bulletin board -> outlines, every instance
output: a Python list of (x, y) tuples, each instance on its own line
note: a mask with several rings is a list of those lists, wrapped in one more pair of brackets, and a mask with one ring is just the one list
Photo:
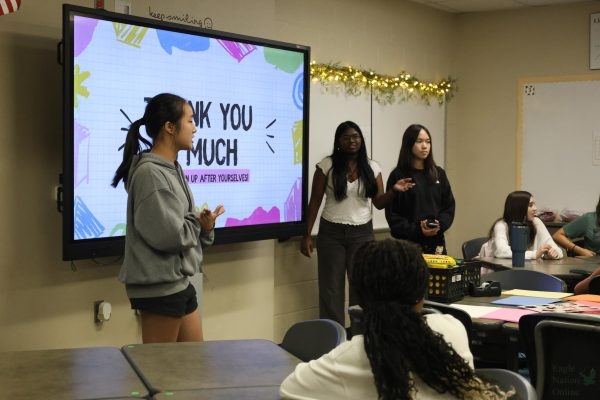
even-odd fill
[(598, 201), (600, 190), (600, 75), (586, 75), (584, 76), (522, 79), (519, 83), (519, 111), (517, 141), (517, 187), (532, 193), (536, 200), (538, 207), (548, 207), (559, 212), (566, 209), (582, 212), (593, 211)]
[[(309, 158), (310, 191), (316, 163), (333, 152), (335, 128), (343, 121), (350, 120), (358, 124), (363, 132), (368, 156), (380, 164), (384, 186), (390, 173), (397, 163), (403, 133), (409, 125), (416, 123), (426, 126), (432, 135), (433, 153), (436, 164), (443, 167), (445, 159), (445, 104), (439, 104), (434, 100), (428, 105), (418, 99), (384, 105), (378, 103), (367, 93), (357, 96), (346, 95), (343, 91), (325, 90), (319, 83), (311, 83), (310, 115)], [(373, 208), (373, 223), (376, 230), (388, 229), (384, 211)], [(313, 229), (313, 234), (317, 234), (319, 215)]]

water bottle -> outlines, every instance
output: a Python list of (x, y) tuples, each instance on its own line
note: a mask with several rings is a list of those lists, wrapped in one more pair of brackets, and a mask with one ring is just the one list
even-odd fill
[(529, 226), (525, 223), (516, 222), (512, 222), (510, 226), (510, 242), (512, 254), (512, 267), (524, 267), (525, 253), (527, 249), (529, 240), (529, 234), (530, 230)]

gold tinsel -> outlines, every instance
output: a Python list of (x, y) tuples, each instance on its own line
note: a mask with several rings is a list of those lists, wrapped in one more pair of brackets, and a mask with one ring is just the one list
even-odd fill
[(456, 90), (455, 79), (449, 78), (436, 82), (424, 82), (405, 72), (395, 76), (386, 75), (367, 70), (358, 69), (351, 66), (341, 66), (337, 64), (322, 64), (312, 61), (310, 67), (311, 80), (319, 82), (327, 89), (337, 86), (342, 86), (348, 95), (358, 96), (364, 92), (369, 93), (372, 89), (373, 99), (382, 104), (389, 104), (399, 101), (405, 101), (416, 97), (428, 104), (434, 99), (441, 104), (453, 97)]

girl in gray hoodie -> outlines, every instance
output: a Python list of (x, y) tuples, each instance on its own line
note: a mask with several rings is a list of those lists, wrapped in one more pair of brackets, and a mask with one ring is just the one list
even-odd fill
[[(196, 213), (193, 196), (177, 158), (178, 150), (191, 150), (193, 145), (193, 136), (196, 131), (192, 109), (185, 99), (172, 94), (164, 93), (152, 98), (148, 103), (143, 117), (131, 124), (126, 139), (122, 161), (111, 183), (115, 188), (122, 179), (128, 193), (127, 212), (127, 223), (124, 260), (119, 275), (119, 280), (124, 283), (132, 308), (140, 311), (141, 315), (143, 342), (201, 341), (203, 337), (201, 321), (194, 288), (188, 278), (201, 271), (203, 256), (202, 248), (211, 245), (214, 239), (215, 219), (225, 211), (221, 204), (213, 211), (206, 209)], [(143, 125), (151, 142), (141, 136), (139, 128)], [(148, 148), (142, 151), (141, 142)]]

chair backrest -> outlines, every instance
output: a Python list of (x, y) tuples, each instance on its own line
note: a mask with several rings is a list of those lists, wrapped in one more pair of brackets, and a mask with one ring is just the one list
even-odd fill
[[(534, 313), (521, 316), (519, 320), (520, 337), (527, 360), (531, 382), (540, 394), (540, 386), (537, 381), (541, 373), (546, 376), (545, 381), (552, 380), (552, 375), (560, 379), (566, 377), (552, 371), (554, 367), (552, 363), (567, 361), (572, 366), (578, 367), (579, 360), (585, 355), (581, 353), (587, 353), (593, 357), (596, 368), (596, 372), (600, 372), (600, 346), (600, 336), (595, 337), (597, 342), (595, 353), (592, 347), (586, 348), (588, 345), (587, 341), (577, 344), (577, 335), (563, 331), (564, 337), (554, 335), (555, 331), (543, 340), (544, 345), (538, 349), (538, 344), (540, 340), (536, 335), (536, 328), (542, 321), (549, 321), (588, 324), (594, 326), (600, 326), (600, 318), (592, 315), (565, 313)], [(596, 398), (600, 397), (600, 385), (597, 394)], [(547, 348), (554, 345), (555, 349)], [(543, 351), (543, 356), (538, 352)], [(557, 359), (560, 355), (561, 360)]]
[(316, 359), (332, 350), (338, 345), (346, 340), (346, 331), (344, 327), (335, 321), (327, 319), (315, 319), (296, 323), (287, 330), (280, 346), (284, 349), (298, 358), (305, 362)]
[[(540, 398), (547, 399), (561, 399), (573, 396), (584, 399), (595, 399), (600, 398), (600, 380), (598, 375), (600, 370), (600, 319), (595, 316), (579, 314), (557, 314), (547, 313), (534, 325), (535, 318), (527, 323), (529, 331), (533, 323), (533, 335), (534, 349), (525, 349), (528, 356), (528, 362), (530, 362), (531, 377)], [(531, 352), (534, 356), (534, 360), (529, 360)], [(536, 368), (531, 368), (534, 362)]]
[[(472, 330), (472, 320), (470, 316), (466, 311), (453, 307), (449, 305), (428, 300), (425, 299), (422, 313), (425, 314), (435, 313), (450, 314), (461, 322), (465, 327), (470, 342)], [(362, 334), (363, 332), (362, 318), (363, 312), (362, 308), (358, 305), (350, 306), (348, 310), (351, 322), (352, 330), (352, 335)]]
[(588, 293), (593, 294), (600, 295), (600, 275), (594, 277), (590, 280)]
[(518, 289), (543, 291), (560, 292), (566, 291), (567, 285), (562, 279), (546, 273), (538, 271), (519, 269), (512, 269), (510, 270), (496, 271), (484, 275), (485, 280), (497, 281), (501, 283), (501, 289), (504, 290)]
[(352, 336), (357, 335), (363, 334), (363, 325), (362, 320), (363, 316), (363, 312), (362, 308), (358, 305), (353, 305), (348, 308), (348, 312), (350, 320)]
[(502, 390), (507, 391), (515, 389), (517, 398), (521, 400), (536, 400), (538, 399), (536, 390), (530, 382), (523, 376), (513, 371), (505, 369), (489, 368), (480, 368), (475, 370), (475, 373), (487, 382), (498, 385)]
[[(424, 310), (431, 309), (437, 310), (442, 313), (451, 315), (460, 321), (464, 325), (469, 339), (469, 343), (471, 342), (472, 326), (472, 320), (470, 316), (467, 312), (463, 310), (449, 305), (436, 302), (428, 300), (425, 300), (424, 305)], [(427, 311), (424, 312), (427, 313)]]
[(462, 245), (462, 251), (464, 261), (469, 261), (478, 255), (483, 244), (490, 239), (487, 237), (479, 237), (469, 240), (465, 241)]

